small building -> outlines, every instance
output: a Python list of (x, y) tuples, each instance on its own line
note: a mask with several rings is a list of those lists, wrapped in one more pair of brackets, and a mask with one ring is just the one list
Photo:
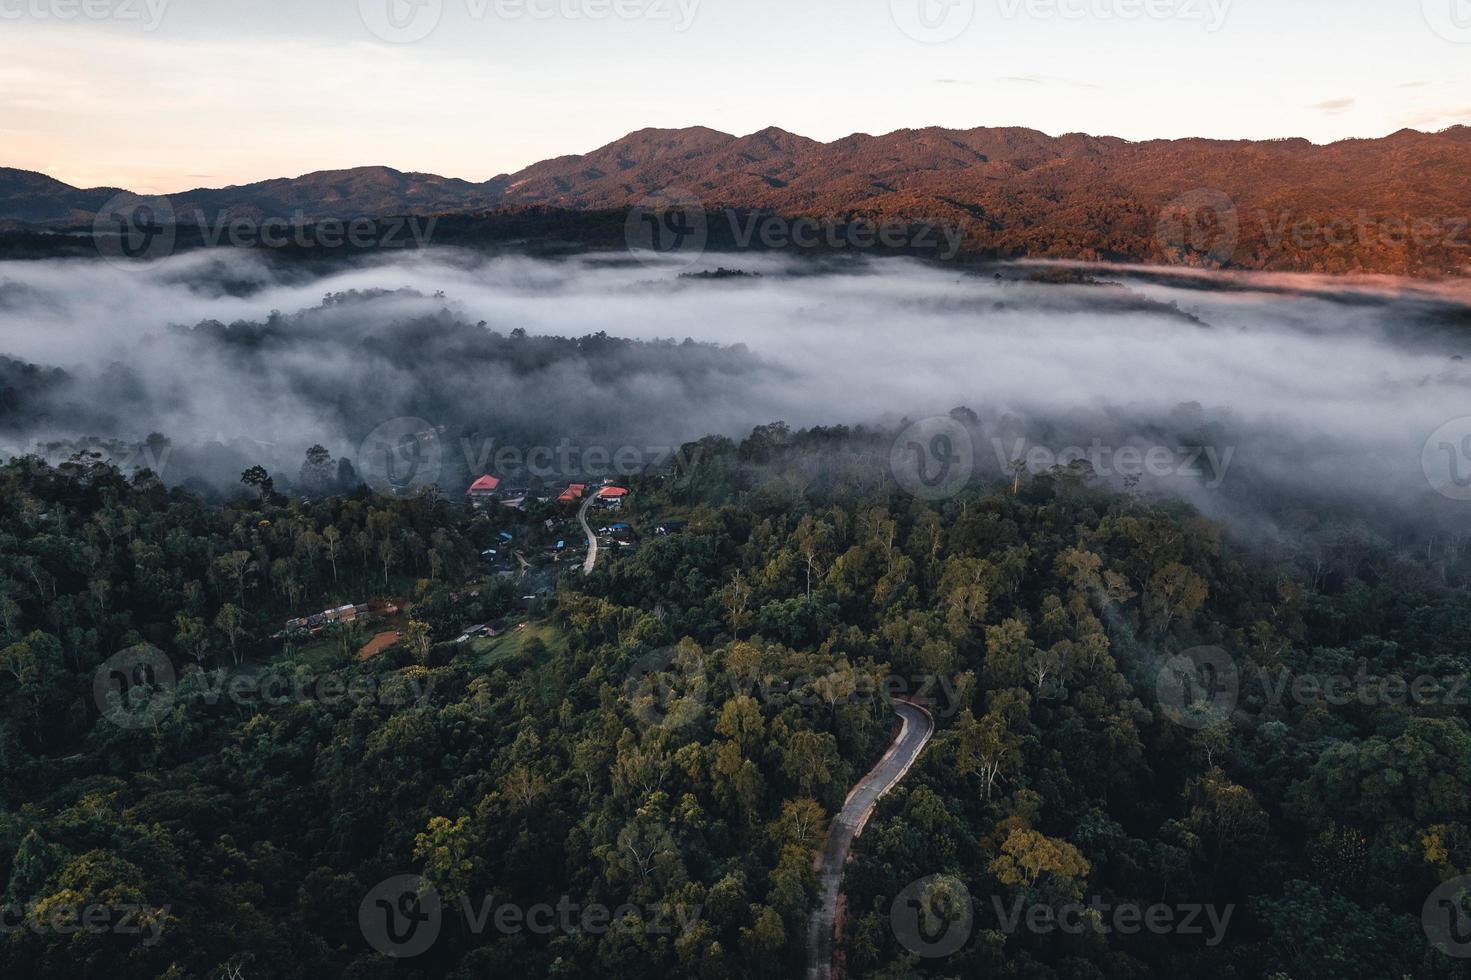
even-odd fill
[(683, 533), (687, 526), (687, 521), (681, 520), (668, 520), (657, 525), (655, 530), (657, 535), (662, 536), (671, 536)]
[(474, 501), (494, 500), (498, 497), (501, 484), (500, 479), (489, 475), (484, 475), (475, 481), (467, 491), (467, 495)]
[(370, 612), (370, 608), (367, 604), (359, 605), (348, 604), (343, 606), (287, 621), (284, 632), (288, 634), (306, 632), (315, 633), (329, 625), (337, 623), (353, 623)]
[(489, 627), (484, 624), (479, 624), (467, 627), (463, 630), (461, 635), (454, 641), (458, 644), (463, 644), (468, 642), (472, 639), (485, 635)]
[(582, 500), (586, 494), (587, 488), (586, 484), (571, 484), (558, 498), (558, 502), (564, 504), (573, 504)]

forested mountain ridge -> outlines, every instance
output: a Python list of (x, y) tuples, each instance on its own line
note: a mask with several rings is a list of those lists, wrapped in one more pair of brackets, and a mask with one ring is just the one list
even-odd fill
[[(0, 935), (4, 972), (37, 977), (477, 977), (486, 975), (727, 978), (799, 975), (820, 830), (884, 743), (890, 719), (870, 691), (890, 677), (936, 679), (942, 731), (863, 836), (849, 880), (848, 962), (853, 976), (1146, 977), (1453, 978), (1461, 965), (1427, 943), (1418, 914), (1432, 888), (1471, 869), (1471, 744), (1465, 704), (1272, 702), (1258, 671), (1464, 676), (1471, 603), (1398, 555), (1357, 552), (1311, 586), (1296, 567), (1267, 565), (1182, 506), (1095, 490), (1071, 471), (974, 488), (940, 504), (910, 500), (873, 466), (885, 434), (767, 426), (739, 445), (712, 437), (685, 454), (689, 467), (635, 481), (626, 519), (640, 529), (682, 515), (688, 527), (564, 582), (528, 626), (551, 638), (487, 658), (452, 640), (463, 624), (508, 614), (513, 594), (478, 574), (477, 557), (501, 523), (434, 495), (397, 502), (368, 494), (286, 501), (268, 490), (217, 507), (84, 456), (58, 469), (22, 459), (0, 469), (0, 860), (11, 904), (31, 911), (120, 902), (147, 908), (157, 940), (25, 930)], [(446, 924), (432, 948), (398, 962), (373, 950), (358, 909), (381, 880), (419, 874), (447, 901), (630, 905), (629, 930), (477, 933)], [(990, 900), (1058, 904), (1086, 894), (1116, 902), (1204, 902), (1236, 908), (1221, 944), (1186, 935), (1006, 935)], [(273, 638), (283, 617), (381, 591), (402, 591), (416, 625), (410, 644), (360, 662), (346, 633), (311, 656)], [(949, 958), (916, 959), (892, 931), (889, 907), (909, 882), (938, 873), (962, 882), (976, 901), (975, 934)], [(1201, 727), (1178, 723), (1156, 684), (1161, 660), (1204, 643), (1223, 649), (1242, 667), (1240, 708)], [(166, 712), (123, 726), (93, 699), (98, 665), (143, 642), (166, 654), (180, 675)], [(360, 702), (305, 695), (277, 704), (210, 699), (223, 679), (267, 670), (394, 693)], [(651, 908), (684, 910), (680, 927), (662, 933), (636, 918)], [(671, 682), (645, 686), (651, 655)]]
[[(173, 210), (184, 222), (276, 217), (308, 221), (403, 214), (454, 214), (545, 208), (574, 213), (631, 208), (652, 195), (678, 189), (710, 209), (730, 207), (793, 216), (897, 219), (963, 226), (969, 254), (1141, 261), (1199, 260), (1179, 239), (1212, 231), (1161, 232), (1161, 223), (1183, 207), (1186, 220), (1216, 221), (1229, 205), (1232, 243), (1223, 264), (1242, 268), (1311, 271), (1447, 272), (1464, 270), (1471, 245), (1471, 128), (1460, 126), (1436, 134), (1404, 130), (1386, 137), (1317, 145), (1301, 139), (1258, 141), (1187, 139), (1138, 142), (1076, 134), (1054, 137), (1024, 128), (902, 130), (877, 137), (859, 133), (826, 144), (773, 128), (738, 137), (708, 129), (642, 130), (586, 154), (555, 158), (479, 183), (371, 167), (169, 195)], [(55, 227), (84, 225), (111, 195), (110, 189), (80, 190), (29, 172), (0, 169), (0, 224)], [(1194, 249), (1218, 260), (1213, 247)]]

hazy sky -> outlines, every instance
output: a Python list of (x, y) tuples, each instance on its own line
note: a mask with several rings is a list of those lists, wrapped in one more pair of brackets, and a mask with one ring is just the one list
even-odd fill
[(1302, 136), (1321, 142), (1471, 121), (1471, 0), (248, 0), (0, 0), (0, 164), (38, 170), (82, 186), (115, 185), (162, 193), (371, 163), (482, 180), (544, 158), (592, 149), (641, 127), (703, 125), (741, 135), (773, 124), (820, 140), (920, 126), (1026, 125), (1054, 134), (1079, 131), (1138, 139), (1195, 135), (1238, 138)]

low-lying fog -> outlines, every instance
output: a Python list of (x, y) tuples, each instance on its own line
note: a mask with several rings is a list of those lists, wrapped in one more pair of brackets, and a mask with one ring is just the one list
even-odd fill
[[(898, 424), (968, 406), (981, 417), (973, 428), (977, 466), (992, 474), (1026, 450), (1038, 466), (1073, 446), (1125, 474), (1142, 467), (1120, 447), (1164, 449), (1143, 466), (1145, 484), (1181, 493), (1216, 516), (1267, 522), (1252, 501), (1297, 495), (1464, 524), (1471, 491), (1433, 492), (1426, 469), (1443, 482), (1470, 476), (1471, 416), (1471, 312), (1451, 296), (1382, 280), (1358, 288), (1319, 280), (1232, 279), (1214, 288), (1121, 270), (1094, 270), (1100, 285), (1027, 282), (1024, 270), (977, 274), (893, 259), (824, 264), (772, 255), (707, 256), (693, 271), (731, 267), (760, 277), (680, 278), (681, 266), (647, 266), (620, 255), (548, 261), (431, 250), (383, 258), (321, 276), (269, 263), (253, 252), (223, 251), (182, 255), (142, 269), (79, 261), (0, 263), (0, 355), (67, 372), (67, 377), (16, 382), (0, 406), (0, 450), (23, 451), (48, 438), (95, 436), (137, 440), (161, 431), (176, 445), (175, 479), (235, 464), (250, 448), (289, 477), (312, 442), (351, 458), (366, 432), (403, 415), (513, 440), (605, 439), (615, 446), (675, 445), (711, 432), (740, 437), (756, 425)], [(479, 362), (459, 343), (436, 346), (435, 324), (508, 334), (691, 339), (748, 348), (724, 358), (704, 349), (668, 347), (608, 361), (550, 353), (531, 371), (501, 359)], [(267, 324), (251, 342), (221, 343), (183, 329), (203, 322)], [(323, 296), (354, 291), (395, 290), (323, 306)]]

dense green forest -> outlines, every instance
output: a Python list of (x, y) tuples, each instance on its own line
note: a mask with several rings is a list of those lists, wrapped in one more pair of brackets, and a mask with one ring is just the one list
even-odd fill
[[(1372, 541), (1328, 573), (1258, 556), (1182, 505), (1096, 489), (1074, 471), (974, 486), (943, 502), (914, 501), (893, 484), (884, 433), (772, 426), (741, 442), (706, 438), (679, 468), (635, 479), (625, 517), (644, 539), (526, 608), (513, 581), (488, 575), (480, 559), (511, 519), (436, 494), (396, 501), (369, 493), (284, 499), (257, 472), (237, 498), (220, 505), (82, 454), (60, 468), (21, 458), (0, 470), (0, 975), (37, 978), (118, 977), (792, 977), (802, 975), (816, 855), (832, 813), (885, 748), (895, 719), (877, 689), (930, 697), (940, 730), (904, 783), (882, 802), (849, 867), (843, 953), (851, 977), (1450, 979), (1467, 963), (1433, 946), (1421, 913), (1437, 887), (1471, 871), (1471, 716), (1452, 682), (1468, 673), (1471, 599), (1424, 576), (1390, 579)], [(1067, 934), (1006, 926), (1000, 911), (1087, 902), (1208, 906), (1229, 921), (1221, 935), (1165, 929)], [(968, 940), (947, 957), (916, 956), (893, 928), (896, 896), (930, 875), (974, 904)], [(280, 636), (288, 617), (391, 597), (404, 605), (406, 641), (364, 660), (362, 626), (336, 623), (317, 637)], [(1181, 713), (1162, 681), (1180, 653), (1218, 649), (1238, 671), (1239, 694), (1222, 710)], [(444, 909), (424, 950), (375, 928), (383, 886), (410, 874)], [(1360, 678), (1345, 704), (1278, 681), (1287, 676)], [(545, 930), (489, 910), (576, 909)], [(501, 641), (456, 643), (467, 623), (506, 622)], [(1409, 697), (1394, 678), (1441, 678), (1440, 692)]]

